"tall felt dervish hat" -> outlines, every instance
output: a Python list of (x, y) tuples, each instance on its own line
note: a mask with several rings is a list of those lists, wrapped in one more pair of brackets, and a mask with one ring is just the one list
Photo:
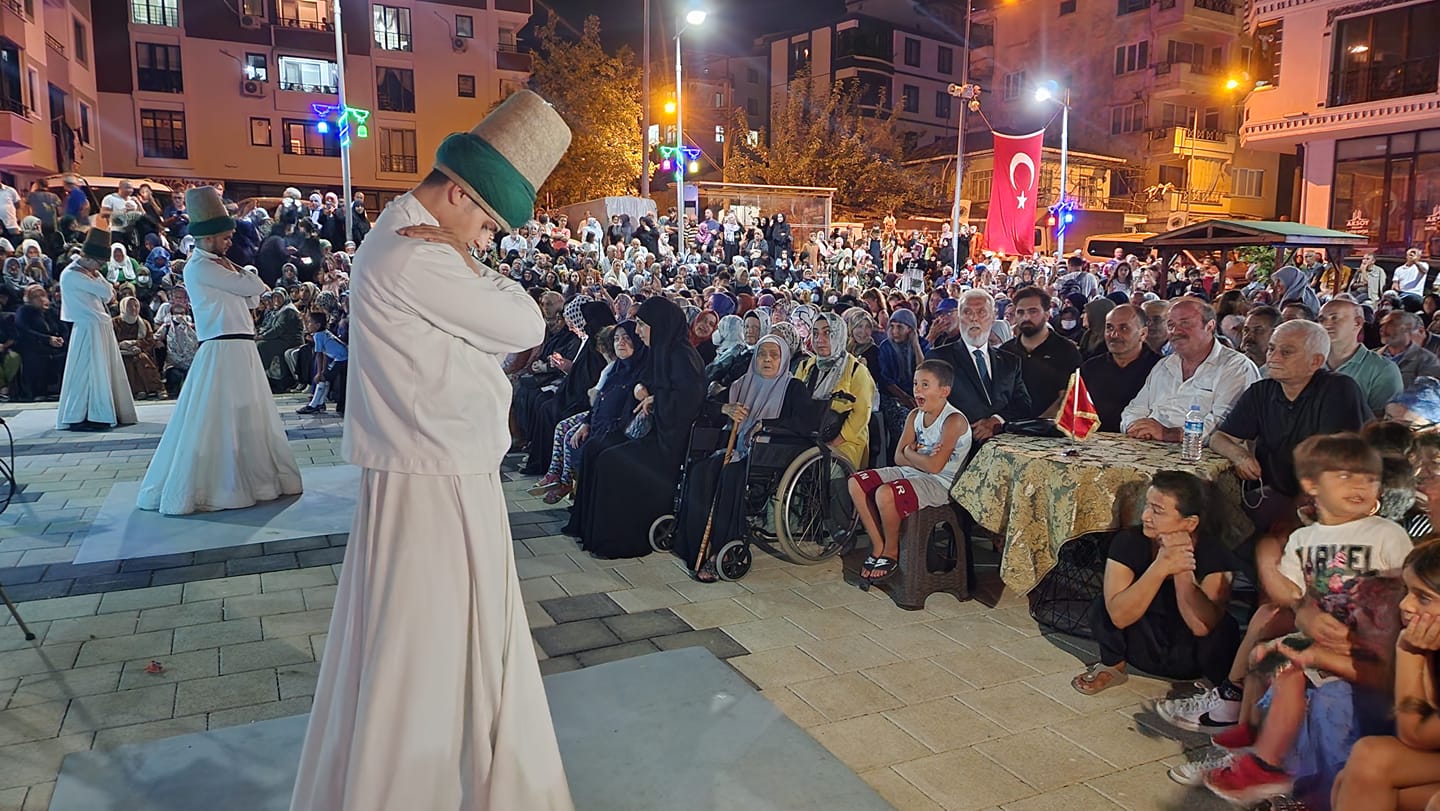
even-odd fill
[(100, 227), (92, 227), (87, 232), (82, 247), (82, 254), (88, 258), (101, 262), (108, 262), (111, 257), (112, 239), (108, 230)]
[(571, 130), (551, 105), (529, 89), (515, 92), (469, 132), (452, 134), (443, 141), (437, 150), (435, 168), (447, 176), (469, 195), (506, 230), (512, 230), (524, 224), (533, 214), (537, 192), (566, 152), (571, 140)]
[(203, 185), (188, 189), (185, 194), (187, 214), (190, 219), (188, 233), (195, 237), (213, 236), (235, 230), (235, 221), (230, 216), (219, 192), (214, 186)]

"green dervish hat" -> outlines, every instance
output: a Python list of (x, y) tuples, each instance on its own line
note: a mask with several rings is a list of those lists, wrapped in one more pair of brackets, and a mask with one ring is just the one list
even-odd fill
[(446, 137), (437, 150), (435, 168), (446, 175), (471, 197), (506, 230), (513, 230), (526, 222), (533, 214), (537, 191), (564, 155), (571, 141), (571, 130), (551, 105), (538, 95), (528, 90), (521, 90), (514, 93), (468, 133), (456, 133)]

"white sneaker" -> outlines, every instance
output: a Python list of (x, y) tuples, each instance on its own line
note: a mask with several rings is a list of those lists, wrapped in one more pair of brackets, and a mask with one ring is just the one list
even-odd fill
[(1229, 766), (1236, 754), (1232, 751), (1217, 747), (1210, 747), (1202, 752), (1199, 759), (1169, 768), (1167, 774), (1171, 780), (1184, 786), (1202, 786), (1206, 774), (1211, 771)]
[(1207, 734), (1228, 729), (1238, 723), (1241, 701), (1226, 701), (1220, 697), (1218, 688), (1211, 688), (1196, 695), (1184, 698), (1157, 701), (1154, 705), (1155, 712), (1168, 723), (1180, 729)]

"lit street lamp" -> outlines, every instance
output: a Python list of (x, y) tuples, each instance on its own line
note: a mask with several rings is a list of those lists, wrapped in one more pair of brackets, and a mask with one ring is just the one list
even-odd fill
[[(677, 157), (684, 154), (683, 123), (683, 112), (682, 99), (683, 95), (681, 49), (681, 36), (689, 27), (704, 24), (708, 12), (702, 9), (694, 8), (685, 13), (683, 26), (678, 27), (675, 37), (675, 65), (676, 77), (675, 100), (676, 128), (676, 147)], [(682, 158), (677, 164), (675, 175), (677, 198), (676, 232), (677, 236), (677, 255), (683, 254), (685, 246), (685, 221), (684, 174), (686, 170), (685, 162)]]
[(964, 51), (960, 84), (949, 84), (947, 90), (949, 95), (960, 99), (957, 124), (957, 148), (955, 164), (955, 186), (952, 213), (952, 262), (958, 274), (962, 268), (962, 261), (958, 253), (964, 153), (965, 121), (967, 109), (978, 112), (980, 107), (979, 95), (982, 91), (979, 85), (969, 83), (969, 72), (973, 7), (967, 2), (963, 44)]
[(1065, 233), (1069, 217), (1069, 209), (1067, 204), (1068, 136), (1068, 121), (1071, 104), (1070, 90), (1067, 86), (1061, 93), (1054, 82), (1042, 84), (1036, 91), (1035, 97), (1038, 102), (1055, 101), (1062, 106), (1061, 157), (1059, 186), (1059, 199), (1057, 207), (1060, 214), (1057, 218), (1057, 252), (1061, 261), (1065, 259)]

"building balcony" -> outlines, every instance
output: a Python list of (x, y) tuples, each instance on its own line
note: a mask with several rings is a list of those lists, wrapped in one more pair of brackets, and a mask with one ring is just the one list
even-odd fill
[(1153, 222), (1165, 221), (1172, 215), (1179, 213), (1189, 213), (1192, 217), (1199, 216), (1209, 217), (1228, 212), (1228, 195), (1217, 190), (1205, 189), (1177, 189), (1171, 186), (1152, 192), (1146, 203), (1146, 215)]
[(518, 13), (530, 17), (533, 13), (533, 6), (531, 0), (495, 0), (493, 7), (497, 11)]
[(531, 70), (531, 55), (514, 50), (514, 46), (506, 46), (502, 45), (496, 53), (496, 64), (497, 70), (527, 73)]
[(1149, 130), (1148, 156), (1186, 156), (1227, 159), (1235, 154), (1238, 139), (1235, 134), (1219, 130), (1168, 126)]
[(1160, 62), (1153, 65), (1155, 77), (1150, 89), (1151, 94), (1170, 95), (1183, 95), (1194, 94), (1210, 96), (1223, 87), (1225, 70), (1221, 67), (1191, 62)]
[(414, 155), (381, 154), (378, 168), (381, 173), (412, 174), (418, 173), (418, 158)]
[(1238, 34), (1243, 26), (1242, 0), (1158, 0), (1151, 6), (1152, 21), (1157, 33), (1183, 28), (1187, 33), (1212, 32), (1232, 37)]
[(36, 122), (29, 118), (23, 105), (17, 102), (11, 103), (0, 99), (0, 154), (8, 154), (33, 148), (35, 144)]
[(333, 86), (318, 85), (295, 82), (289, 82), (281, 80), (277, 84), (277, 90), (299, 93), (317, 95), (338, 95), (338, 88)]
[(25, 12), (24, 7), (20, 0), (0, 0), (0, 30), (0, 36), (22, 46), (27, 41), (26, 32), (27, 26), (30, 22), (30, 18)]
[(315, 20), (307, 20), (295, 18), (277, 17), (272, 21), (272, 36), (275, 47), (334, 52), (335, 36), (333, 23), (329, 19)]

